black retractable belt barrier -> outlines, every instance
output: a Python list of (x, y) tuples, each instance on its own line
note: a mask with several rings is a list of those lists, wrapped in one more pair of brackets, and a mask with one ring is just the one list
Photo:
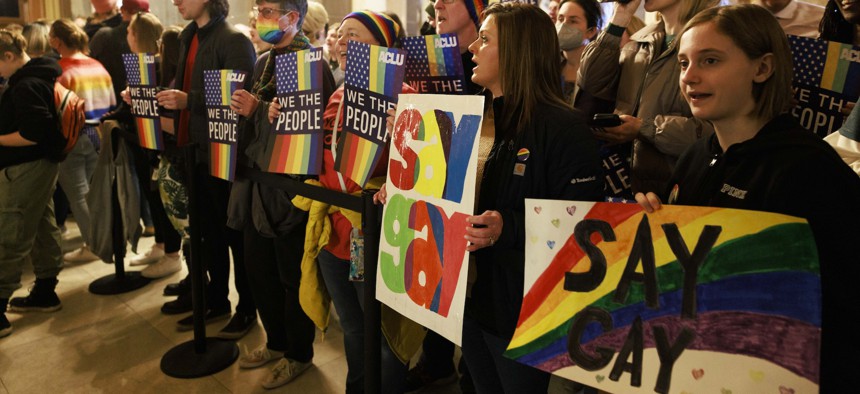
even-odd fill
[[(112, 295), (126, 293), (141, 288), (150, 282), (149, 278), (142, 277), (138, 271), (130, 272), (124, 272), (124, 260), (126, 249), (126, 243), (123, 225), (123, 214), (119, 203), (118, 192), (119, 186), (116, 177), (111, 184), (112, 234), (112, 240), (115, 269), (115, 273), (103, 277), (96, 280), (89, 285), (89, 291), (94, 294), (101, 295)], [(121, 130), (114, 128), (111, 132), (111, 143), (115, 159), (118, 153), (121, 136)]]
[(373, 201), (373, 196), (376, 190), (365, 190), (363, 193), (362, 230), (364, 237), (364, 277), (365, 283), (364, 294), (365, 300), (364, 304), (365, 334), (365, 393), (381, 393), (381, 304), (375, 299), (377, 271), (378, 250), (380, 237), (380, 209)]

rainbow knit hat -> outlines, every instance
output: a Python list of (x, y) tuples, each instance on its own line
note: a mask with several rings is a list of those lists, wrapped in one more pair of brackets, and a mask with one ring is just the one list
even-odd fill
[(477, 27), (481, 22), (481, 15), (484, 9), (487, 7), (489, 0), (464, 0), (467, 9), (471, 18)]
[(342, 21), (352, 18), (357, 20), (363, 24), (371, 33), (378, 42), (383, 46), (390, 47), (394, 47), (397, 42), (399, 33), (401, 27), (391, 18), (386, 15), (372, 11), (366, 10), (353, 12), (345, 16)]

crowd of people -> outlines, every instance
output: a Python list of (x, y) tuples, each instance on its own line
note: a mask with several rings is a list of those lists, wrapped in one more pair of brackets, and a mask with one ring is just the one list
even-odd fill
[[(758, 4), (720, 5), (717, 0), (638, 0), (615, 4), (607, 16), (596, 0), (552, 0), (547, 11), (525, 2), (490, 3), (486, 0), (437, 0), (430, 3), (421, 34), (456, 34), (466, 80), (464, 94), (485, 96), (484, 122), (480, 131), (476, 209), (465, 232), (474, 277), (465, 312), (461, 358), (455, 366), (455, 345), (431, 331), (412, 330), (408, 318), (382, 317), (401, 329), (388, 332), (382, 342), (382, 391), (400, 393), (458, 380), (463, 393), (542, 393), (591, 389), (503, 357), (519, 317), (524, 278), (525, 198), (596, 201), (618, 196), (639, 203), (648, 213), (670, 204), (739, 208), (787, 214), (807, 218), (818, 246), (823, 294), (820, 389), (824, 392), (842, 387), (857, 363), (851, 361), (858, 348), (846, 318), (859, 308), (849, 297), (858, 258), (852, 243), (860, 238), (860, 111), (852, 104), (844, 106), (845, 126), (822, 141), (792, 117), (792, 57), (786, 33), (860, 45), (860, 2), (829, 0), (825, 8), (791, 0), (763, 0)], [(243, 32), (226, 21), (231, 8), (226, 0), (172, 0), (187, 25), (164, 27), (145, 0), (92, 0), (94, 14), (82, 26), (68, 19), (0, 28), (0, 339), (13, 333), (5, 312), (58, 311), (63, 306), (55, 290), (63, 264), (113, 259), (95, 247), (112, 234), (87, 201), (106, 191), (91, 182), (110, 146), (100, 144), (113, 129), (126, 145), (132, 205), (156, 240), (152, 249), (128, 259), (147, 278), (162, 278), (180, 271), (190, 244), (189, 203), (196, 207), (201, 260), (207, 273), (205, 323), (228, 321), (216, 336), (228, 340), (240, 339), (261, 320), (267, 341), (239, 358), (240, 368), (257, 368), (274, 363), (261, 385), (271, 389), (288, 383), (313, 365), (315, 329), (327, 330), (332, 304), (343, 329), (347, 363), (346, 392), (364, 392), (364, 282), (350, 279), (350, 241), (361, 218), (335, 207), (310, 212), (292, 193), (240, 177), (231, 182), (210, 175), (203, 70), (232, 69), (251, 75), (231, 97), (230, 108), (239, 115), (239, 167), (265, 168), (271, 125), (282, 109), (276, 95), (275, 56), (322, 46), (326, 63), (322, 77), (326, 147), (319, 176), (283, 175), (339, 192), (354, 194), (363, 188), (337, 171), (331, 147), (345, 122), (343, 85), (349, 41), (399, 49), (406, 32), (396, 14), (357, 9), (339, 21), (329, 21), (324, 5), (309, 0), (258, 0), (250, 14), (250, 29)], [(157, 53), (158, 102), (166, 146), (160, 153), (138, 146), (122, 54)], [(54, 100), (54, 83), (61, 84), (85, 100), (86, 125), (70, 151), (59, 129)], [(623, 189), (609, 190), (602, 157), (609, 148), (621, 153), (631, 168)], [(191, 312), (191, 278), (167, 285), (164, 294), (178, 297), (161, 306), (165, 315)], [(69, 208), (81, 231), (84, 246), (63, 256), (60, 245)], [(36, 280), (27, 296), (12, 298), (27, 260), (32, 262)], [(617, 125), (590, 127), (593, 114), (617, 113)], [(410, 369), (408, 340), (423, 342), (421, 360)], [(386, 185), (371, 180), (376, 202), (387, 203)], [(634, 15), (642, 6), (659, 17), (647, 26)], [(231, 265), (239, 301), (234, 310), (228, 298)], [(191, 330), (193, 319), (189, 315), (177, 321), (177, 330)], [(516, 167), (522, 149), (530, 153), (528, 169)], [(307, 223), (328, 223), (329, 232), (318, 232)], [(382, 161), (372, 176), (385, 177), (387, 162)], [(403, 84), (401, 93), (416, 93), (410, 85)]]

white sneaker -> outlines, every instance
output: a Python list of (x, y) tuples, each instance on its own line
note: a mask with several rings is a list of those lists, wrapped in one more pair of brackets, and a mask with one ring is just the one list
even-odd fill
[(304, 363), (283, 357), (272, 369), (270, 375), (266, 377), (262, 383), (262, 386), (267, 389), (273, 389), (279, 387), (288, 383), (297, 377), (313, 365), (311, 362)]
[(264, 344), (251, 352), (244, 355), (239, 359), (239, 367), (245, 369), (256, 368), (266, 364), (268, 362), (283, 358), (284, 353), (279, 351), (268, 349), (265, 344)]
[(165, 256), (165, 252), (163, 248), (153, 246), (149, 251), (144, 254), (137, 255), (131, 258), (129, 264), (130, 266), (134, 266), (147, 265), (156, 262), (164, 256)]
[(75, 250), (64, 255), (64, 261), (71, 263), (81, 263), (88, 262), (101, 259), (91, 251), (90, 252), (89, 248), (85, 245)]
[(178, 256), (172, 256), (164, 255), (155, 263), (150, 265), (141, 271), (141, 276), (152, 279), (156, 279), (168, 276), (172, 274), (180, 271), (182, 267), (181, 262), (181, 258)]

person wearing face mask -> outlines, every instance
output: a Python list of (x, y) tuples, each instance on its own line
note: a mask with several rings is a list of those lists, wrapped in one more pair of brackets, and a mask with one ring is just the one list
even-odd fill
[[(291, 202), (294, 194), (239, 177), (233, 184), (228, 209), (228, 226), (243, 232), (247, 276), (266, 334), (266, 342), (239, 359), (239, 366), (246, 369), (260, 367), (272, 361), (278, 361), (261, 384), (269, 389), (286, 384), (310, 367), (313, 356), (314, 323), (304, 311), (299, 301), (299, 288), (303, 275), (301, 267), (308, 216), (306, 212), (296, 209)], [(241, 115), (239, 130), (240, 165), (251, 168), (266, 168), (266, 149), (270, 142), (272, 125), (267, 118), (269, 104), (275, 98), (277, 82), (275, 72), (275, 57), (312, 48), (310, 38), (303, 33), (303, 23), (310, 7), (306, 0), (258, 0), (256, 20), (261, 39), (274, 46), (257, 60), (253, 76), (254, 85), (250, 91), (239, 89), (231, 96), (231, 108)], [(327, 101), (335, 89), (334, 80), (327, 66), (322, 66), (322, 98)], [(308, 275), (309, 280), (315, 280), (317, 275)], [(295, 180), (306, 177), (289, 176)]]
[(562, 52), (562, 75), (564, 84), (563, 91), (565, 100), (572, 104), (578, 70), (581, 56), (586, 44), (595, 37), (602, 27), (603, 20), (600, 6), (596, 0), (563, 0), (559, 6), (555, 22), (560, 48)]

